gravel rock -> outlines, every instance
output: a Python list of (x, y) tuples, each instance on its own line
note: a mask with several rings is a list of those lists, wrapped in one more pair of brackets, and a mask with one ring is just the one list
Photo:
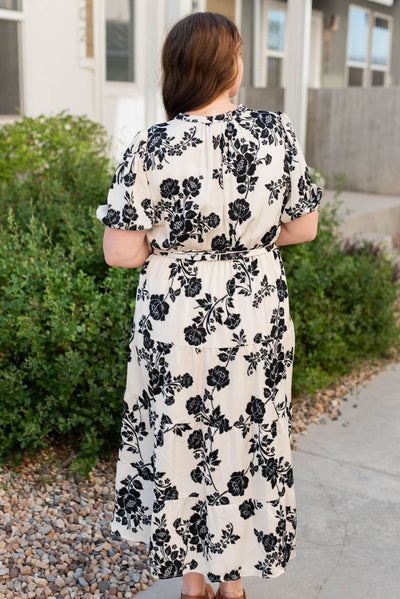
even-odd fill
[(18, 567), (12, 567), (11, 569), (10, 567), (9, 574), (10, 578), (15, 578), (19, 576), (20, 572), (20, 571)]
[(70, 472), (68, 468), (72, 460), (67, 461), (69, 452), (64, 448), (56, 445), (31, 457), (25, 457), (20, 465), (13, 470), (5, 466), (0, 466), (0, 507), (6, 521), (0, 528), (0, 598), (9, 599), (68, 599), (81, 598), (86, 599), (131, 598), (154, 581), (148, 574), (149, 565), (147, 549), (144, 545), (112, 538), (110, 523), (113, 507), (113, 490), (117, 457), (117, 451), (109, 458), (100, 462), (91, 472), (87, 480)]
[(46, 535), (52, 530), (51, 526), (45, 526), (40, 529), (40, 533), (43, 535)]

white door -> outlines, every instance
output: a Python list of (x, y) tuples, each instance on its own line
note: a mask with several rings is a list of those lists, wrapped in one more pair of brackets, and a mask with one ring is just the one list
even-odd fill
[[(103, 122), (111, 135), (113, 144), (112, 151), (114, 155), (118, 156), (131, 140), (134, 134), (145, 126), (145, 80), (144, 65), (146, 58), (144, 50), (143, 35), (145, 28), (145, 13), (141, 2), (135, 2), (131, 0), (102, 0), (103, 16), (102, 14), (103, 32)], [(141, 55), (139, 61), (138, 52), (141, 48)]]

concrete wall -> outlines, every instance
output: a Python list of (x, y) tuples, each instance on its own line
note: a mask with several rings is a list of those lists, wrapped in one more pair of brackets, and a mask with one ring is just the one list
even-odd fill
[(275, 111), (279, 110), (284, 111), (284, 88), (262, 88), (248, 87), (245, 91), (245, 97), (243, 97), (243, 101), (248, 108)]
[(328, 29), (324, 29), (323, 48), (323, 54), (321, 76), (321, 87), (341, 87), (345, 85), (346, 52), (347, 36), (348, 7), (352, 3), (370, 10), (394, 16), (394, 28), (392, 38), (392, 54), (391, 85), (400, 85), (400, 2), (395, 0), (394, 7), (389, 7), (373, 2), (362, 0), (341, 0), (340, 2), (336, 0), (313, 0), (313, 9), (323, 11), (326, 18), (330, 15), (338, 15), (340, 19), (339, 27), (337, 31), (332, 31)]
[(400, 135), (400, 87), (384, 88), (318, 89), (309, 90), (306, 157), (310, 165), (320, 168), (329, 175), (335, 172), (346, 173), (348, 177), (346, 188), (352, 190), (391, 195), (400, 195), (399, 159)]

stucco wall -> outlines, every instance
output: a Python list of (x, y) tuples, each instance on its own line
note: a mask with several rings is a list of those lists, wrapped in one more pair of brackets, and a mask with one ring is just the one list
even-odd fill
[(398, 149), (400, 145), (400, 87), (384, 88), (315, 89), (309, 90), (309, 96), (307, 131), (307, 160), (312, 166), (320, 168), (329, 175), (335, 172), (346, 173), (348, 177), (346, 188), (352, 190), (391, 195), (400, 195), (400, 185)]
[(95, 102), (94, 91), (93, 72), (79, 67), (79, 54), (78, 3), (61, 0), (43, 0), (34, 3), (26, 2), (26, 19), (23, 25), (23, 60), (25, 111), (32, 116), (42, 113), (53, 114), (66, 109), (75, 114), (86, 114), (91, 118), (95, 118), (94, 107)]

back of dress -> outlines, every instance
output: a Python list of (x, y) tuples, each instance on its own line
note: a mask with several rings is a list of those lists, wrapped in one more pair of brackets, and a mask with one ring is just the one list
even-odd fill
[(126, 229), (152, 229), (149, 238), (153, 247), (165, 251), (207, 250), (234, 251), (267, 245), (276, 240), (280, 221), (285, 222), (312, 211), (318, 205), (320, 190), (311, 183), (303, 155), (296, 141), (292, 127), (285, 114), (249, 110), (242, 105), (233, 111), (214, 117), (203, 117), (180, 114), (173, 120), (139, 132), (125, 154), (117, 170), (110, 192), (108, 215), (102, 220), (109, 226)]
[(118, 167), (108, 197), (108, 206), (99, 208), (98, 215), (107, 226), (131, 230), (146, 229), (152, 252), (141, 269), (131, 341), (112, 530), (126, 539), (149, 542), (153, 575), (160, 578), (175, 576), (194, 569), (216, 580), (226, 572), (225, 564), (238, 562), (233, 577), (259, 575), (266, 577), (279, 575), (294, 552), (296, 523), (289, 436), (291, 413), (291, 379), (294, 349), (294, 332), (289, 310), (287, 284), (279, 251), (275, 244), (281, 224), (317, 209), (322, 191), (311, 183), (305, 161), (285, 114), (249, 110), (242, 105), (235, 110), (212, 118), (180, 114), (174, 119), (139, 133)]
[[(242, 326), (245, 317), (247, 336), (252, 339), (259, 331), (269, 334), (270, 328), (267, 323), (273, 310), (287, 293), (279, 252), (272, 242), (279, 236), (280, 222), (286, 222), (314, 210), (320, 199), (320, 189), (311, 183), (305, 161), (286, 115), (275, 113), (249, 110), (242, 105), (233, 111), (214, 117), (202, 117), (180, 114), (173, 120), (140, 132), (126, 152), (116, 172), (108, 197), (108, 212), (102, 215), (104, 223), (111, 227), (133, 230), (146, 228), (153, 252), (143, 268), (138, 293), (135, 320), (141, 334), (152, 334), (152, 338), (181, 344), (219, 347), (232, 345), (232, 332)], [(177, 321), (186, 325), (177, 328)], [(285, 304), (286, 318), (290, 314)]]

